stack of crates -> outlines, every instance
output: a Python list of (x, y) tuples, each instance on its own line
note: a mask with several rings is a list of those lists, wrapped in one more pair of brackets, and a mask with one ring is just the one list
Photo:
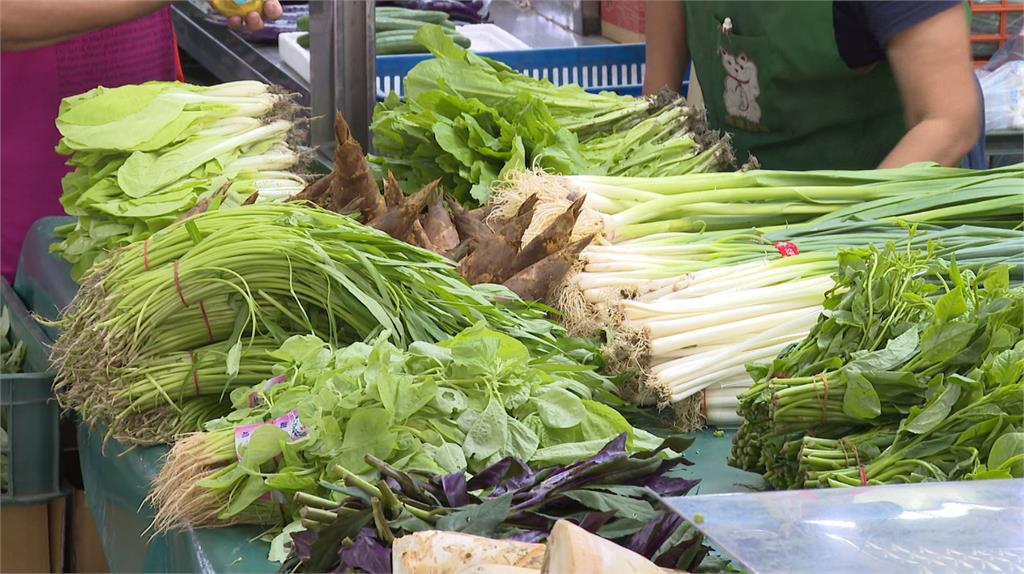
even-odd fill
[(970, 4), (971, 16), (971, 29), (972, 57), (978, 67), (983, 66), (996, 51), (1010, 38), (1020, 33), (1024, 16), (1024, 0), (972, 0)]

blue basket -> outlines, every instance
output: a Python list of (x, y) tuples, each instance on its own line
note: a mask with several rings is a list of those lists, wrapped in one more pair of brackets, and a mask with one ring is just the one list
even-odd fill
[[(546, 79), (557, 85), (576, 83), (590, 92), (612, 91), (622, 95), (640, 96), (645, 68), (645, 44), (636, 44), (586, 46), (567, 48), (537, 49), (519, 51), (483, 52), (479, 54), (501, 62), (536, 79)], [(402, 96), (402, 79), (417, 63), (433, 57), (428, 54), (378, 56), (376, 60), (376, 87), (378, 99), (382, 99), (389, 92), (394, 91)], [(689, 72), (681, 93), (686, 93)]]

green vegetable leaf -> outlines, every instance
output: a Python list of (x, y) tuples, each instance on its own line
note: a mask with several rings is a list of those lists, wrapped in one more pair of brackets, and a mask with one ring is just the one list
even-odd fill
[(578, 425), (587, 414), (587, 410), (582, 401), (579, 397), (563, 389), (556, 387), (551, 387), (534, 400), (539, 415), (546, 426), (559, 429), (572, 427)]
[(500, 402), (492, 397), (488, 402), (487, 406), (475, 419), (468, 429), (465, 442), (463, 447), (469, 458), (485, 459), (497, 452), (505, 445), (509, 438), (508, 425), (509, 418)]
[(992, 445), (986, 465), (991, 469), (1007, 468), (1012, 476), (1016, 478), (1024, 478), (1024, 432), (1009, 432), (999, 437)]
[(922, 434), (930, 432), (946, 418), (960, 396), (961, 388), (958, 384), (948, 384), (938, 393), (919, 412), (915, 408), (902, 425), (902, 429), (915, 434)]
[(507, 519), (511, 506), (512, 494), (510, 493), (494, 498), (490, 498), (479, 504), (469, 505), (463, 509), (441, 517), (436, 524), (439, 530), (456, 531), (481, 536), (489, 536), (493, 535), (497, 527)]
[(858, 369), (849, 368), (844, 370), (847, 380), (847, 384), (843, 399), (843, 411), (850, 416), (862, 419), (870, 420), (881, 414), (881, 403), (877, 393), (871, 384)]
[(574, 490), (565, 493), (566, 497), (573, 499), (591, 509), (602, 512), (613, 511), (617, 517), (644, 522), (654, 519), (658, 512), (646, 501), (618, 494), (588, 490)]
[(967, 303), (961, 286), (958, 286), (938, 298), (935, 304), (935, 314), (937, 319), (941, 322), (945, 322), (960, 316), (967, 311)]
[(387, 460), (396, 446), (396, 437), (390, 429), (390, 416), (384, 408), (362, 408), (356, 411), (346, 425), (341, 451), (337, 463), (353, 472), (360, 473), (371, 469), (364, 459), (366, 454), (371, 454), (381, 459)]

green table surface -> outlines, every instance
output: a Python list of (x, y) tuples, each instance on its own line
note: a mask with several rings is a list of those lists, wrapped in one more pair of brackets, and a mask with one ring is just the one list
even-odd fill
[[(239, 527), (191, 530), (152, 537), (148, 529), (153, 517), (153, 509), (144, 503), (167, 451), (165, 447), (127, 449), (113, 439), (103, 445), (102, 432), (80, 424), (78, 430), (78, 444), (87, 501), (95, 519), (112, 572), (151, 572), (256, 573), (276, 571), (277, 565), (266, 560), (268, 545), (255, 539), (260, 529)], [(48, 247), (55, 239), (54, 228), (72, 220), (52, 217), (42, 219), (33, 226), (24, 244), (14, 288), (30, 308), (43, 317), (52, 318), (71, 301), (78, 286), (70, 279), (68, 263), (49, 253)], [(695, 441), (685, 454), (694, 464), (686, 469), (686, 476), (702, 479), (694, 494), (745, 492), (764, 488), (760, 476), (729, 467), (726, 463), (732, 432), (718, 438), (710, 431), (694, 432)]]

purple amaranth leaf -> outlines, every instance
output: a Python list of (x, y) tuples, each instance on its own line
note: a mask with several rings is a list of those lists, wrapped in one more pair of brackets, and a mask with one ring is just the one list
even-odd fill
[(319, 532), (312, 530), (302, 530), (304, 531), (294, 532), (291, 535), (292, 547), (293, 551), (300, 559), (305, 561), (310, 559), (312, 546), (319, 536)]
[(533, 512), (521, 512), (510, 516), (506, 519), (506, 523), (521, 528), (548, 531), (553, 527), (554, 520)]
[(641, 530), (637, 532), (626, 541), (625, 547), (646, 557), (651, 557), (677, 529), (681, 525), (683, 520), (681, 516), (673, 512), (662, 512), (659, 517), (647, 523)]
[[(674, 569), (680, 567), (687, 571), (691, 569), (691, 565), (678, 565), (679, 561), (686, 551), (690, 549), (695, 544), (700, 544), (700, 539), (697, 535), (678, 543), (665, 551), (654, 560), (656, 565), (666, 568)], [(694, 563), (699, 565), (699, 559)]]
[(528, 465), (518, 458), (512, 457), (506, 457), (477, 473), (468, 481), (467, 488), (471, 491), (494, 488), (509, 480), (525, 474), (532, 475), (533, 471)]
[(592, 533), (595, 533), (611, 519), (615, 516), (615, 511), (608, 511), (604, 512), (590, 512), (586, 514), (579, 524), (580, 528)]
[(362, 528), (351, 547), (346, 548), (342, 547), (338, 553), (340, 561), (334, 572), (339, 573), (346, 572), (353, 568), (358, 568), (371, 573), (391, 573), (391, 549), (376, 538), (376, 531), (372, 528)]
[(628, 540), (625, 545), (639, 555), (650, 558), (662, 546), (683, 522), (683, 518), (675, 513), (664, 512), (655, 519), (649, 522)]
[(622, 433), (603, 447), (598, 453), (587, 459), (574, 463), (552, 473), (537, 485), (530, 490), (531, 497), (516, 504), (513, 508), (513, 512), (524, 510), (546, 499), (553, 490), (575, 488), (592, 481), (598, 480), (602, 477), (587, 473), (588, 470), (611, 462), (617, 459), (629, 458), (625, 448), (626, 442), (626, 434)]
[(644, 478), (636, 484), (650, 489), (660, 496), (665, 497), (681, 496), (687, 493), (701, 481), (698, 479), (688, 479), (680, 477), (668, 477), (656, 475), (652, 475)]
[(440, 477), (440, 481), (448, 507), (457, 507), (466, 505), (472, 502), (467, 491), (467, 481), (463, 472), (457, 471)]

